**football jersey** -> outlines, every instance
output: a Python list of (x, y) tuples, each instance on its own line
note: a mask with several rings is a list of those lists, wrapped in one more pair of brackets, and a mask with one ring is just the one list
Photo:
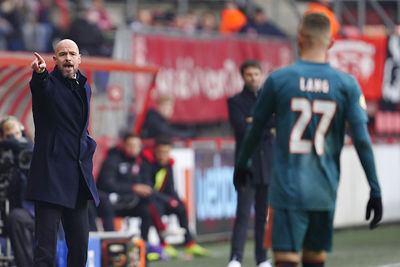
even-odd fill
[(340, 154), (344, 143), (345, 125), (346, 121), (351, 124), (366, 123), (367, 119), (365, 99), (355, 78), (333, 68), (327, 63), (313, 63), (299, 60), (295, 64), (271, 73), (265, 83), (258, 101), (253, 112), (254, 124), (263, 125), (269, 116), (275, 112), (277, 141), (272, 178), (269, 191), (271, 206), (285, 208), (297, 208), (315, 210), (325, 210), (334, 209), (340, 172)]

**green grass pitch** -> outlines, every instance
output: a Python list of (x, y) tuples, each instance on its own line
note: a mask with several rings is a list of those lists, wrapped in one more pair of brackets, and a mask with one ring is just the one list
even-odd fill
[[(334, 237), (334, 247), (333, 252), (328, 255), (326, 267), (390, 267), (400, 267), (400, 224), (381, 225), (375, 230), (371, 231), (366, 228), (355, 228), (336, 230)], [(223, 267), (227, 265), (230, 250), (230, 246), (228, 242), (219, 242), (217, 243), (206, 243), (202, 244), (210, 251), (211, 255), (206, 258), (195, 258), (190, 260), (181, 258), (167, 261), (151, 262), (147, 265), (150, 267), (185, 267), (189, 266), (200, 267)], [(242, 267), (255, 267), (253, 241), (249, 240), (246, 245), (244, 259), (242, 263)], [(184, 249), (179, 247), (180, 252)]]

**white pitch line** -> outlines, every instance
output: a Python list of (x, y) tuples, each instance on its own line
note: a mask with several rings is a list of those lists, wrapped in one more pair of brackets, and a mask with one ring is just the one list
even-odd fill
[(394, 263), (382, 265), (376, 266), (379, 267), (400, 267), (400, 262), (396, 262), (398, 263)]

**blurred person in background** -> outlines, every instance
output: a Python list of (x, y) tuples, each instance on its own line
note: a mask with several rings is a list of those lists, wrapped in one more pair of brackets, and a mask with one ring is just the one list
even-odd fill
[(188, 34), (192, 34), (196, 32), (197, 22), (197, 17), (194, 13), (190, 12), (189, 12), (185, 14), (178, 14), (175, 18), (175, 28), (183, 32)]
[(24, 50), (24, 46), (23, 42), (22, 31), (23, 24), (25, 20), (25, 5), (24, 1), (20, 0), (3, 0), (0, 4), (0, 11), (2, 14), (2, 16), (7, 22), (10, 25), (9, 30), (6, 35), (7, 45), (7, 50), (14, 51), (20, 51)]
[(157, 100), (157, 105), (156, 109), (150, 108), (147, 112), (145, 120), (143, 126), (141, 130), (141, 138), (154, 138), (160, 136), (165, 136), (185, 139), (194, 137), (194, 132), (190, 130), (185, 130), (179, 129), (173, 126), (169, 123), (174, 111), (174, 100), (171, 96), (167, 95), (161, 95)]
[(219, 26), (219, 32), (223, 34), (228, 34), (237, 32), (247, 23), (247, 19), (245, 15), (240, 11), (236, 3), (231, 1), (225, 4), (225, 8), (222, 10), (221, 15), (221, 20)]
[(139, 9), (137, 13), (136, 19), (132, 22), (130, 24), (130, 28), (135, 31), (144, 30), (148, 29), (152, 26), (153, 22), (153, 15), (151, 10), (149, 9)]
[(127, 134), (123, 137), (122, 145), (114, 147), (109, 150), (106, 158), (103, 162), (98, 176), (97, 183), (98, 189), (106, 194), (106, 196), (98, 207), (99, 215), (103, 218), (104, 230), (109, 231), (114, 231), (113, 219), (117, 216), (136, 216), (141, 218), (141, 224), (140, 228), (142, 238), (147, 241), (149, 228), (151, 223), (151, 215), (149, 209), (149, 198), (152, 193), (152, 188), (143, 181), (142, 160), (140, 156), (142, 145), (140, 137), (134, 134)]
[(331, 34), (332, 38), (334, 38), (339, 34), (341, 25), (340, 24), (336, 17), (335, 13), (331, 10), (331, 1), (323, 0), (316, 0), (310, 2), (305, 13), (305, 14), (314, 13), (316, 12), (321, 13), (327, 16), (330, 22), (331, 28)]
[(32, 12), (27, 16), (27, 20), (23, 27), (22, 32), (24, 46), (26, 51), (36, 52), (48, 52), (51, 45), (52, 29), (50, 25), (43, 24), (38, 22), (37, 18)]
[[(185, 253), (190, 255), (199, 256), (208, 256), (208, 251), (194, 241), (193, 237), (189, 229), (186, 207), (179, 197), (174, 186), (173, 165), (173, 161), (170, 155), (172, 144), (170, 137), (157, 137), (155, 143), (154, 147), (147, 148), (143, 152), (143, 157), (144, 161), (143, 166), (145, 170), (146, 179), (151, 187), (153, 188), (152, 201), (159, 215), (163, 215), (176, 214), (180, 225), (185, 231)], [(172, 246), (166, 243), (161, 235), (161, 242), (166, 253), (172, 258), (177, 258), (179, 254), (177, 250)]]
[(106, 56), (103, 45), (104, 43), (104, 39), (102, 31), (96, 23), (97, 17), (95, 13), (90, 12), (89, 7), (82, 5), (84, 6), (79, 7), (78, 14), (70, 26), (68, 32), (66, 36), (70, 39), (75, 41), (79, 47), (83, 55), (98, 56)]
[(109, 16), (106, 9), (105, 8), (104, 4), (104, 0), (92, 0), (92, 2), (91, 6), (88, 11), (89, 15), (88, 16), (92, 18), (93, 22), (99, 27), (101, 31), (106, 32), (108, 32), (114, 29), (114, 27), (110, 17)]
[(0, 50), (7, 50), (7, 37), (11, 32), (13, 30), (11, 24), (3, 17), (2, 12), (0, 9)]
[(31, 154), (32, 148), (32, 142), (23, 136), (23, 125), (16, 119), (7, 117), (0, 122), (0, 158), (10, 157), (10, 151), (13, 158), (12, 166), (4, 166), (4, 160), (0, 161), (1, 176), (5, 175), (9, 176), (10, 181), (7, 190), (7, 198), (9, 202), (10, 211), (8, 215), (6, 213), (6, 221), (7, 233), (10, 239), (12, 248), (14, 253), (14, 257), (17, 267), (33, 266), (33, 241), (35, 225), (34, 216), (34, 207), (33, 202), (25, 201), (25, 195), (27, 183), (27, 172), (29, 168), (29, 161), (25, 162), (20, 162), (21, 156), (24, 150)]
[(206, 12), (201, 15), (200, 22), (198, 25), (197, 29), (203, 33), (212, 33), (216, 32), (217, 28), (216, 19), (214, 15), (210, 12)]
[[(255, 211), (255, 229), (254, 233), (255, 243), (255, 258), (257, 266), (262, 267), (267, 267), (271, 266), (267, 259), (267, 250), (263, 247), (263, 243), (268, 202), (268, 188), (270, 180), (270, 173), (272, 168), (273, 146), (274, 137), (272, 133), (273, 122), (271, 120), (264, 131), (262, 140), (259, 145), (257, 151), (252, 158), (252, 164), (251, 169), (253, 174), (250, 182), (244, 187), (237, 187), (236, 180), (234, 183), (238, 195), (235, 221), (231, 239), (231, 250), (229, 267), (240, 267), (243, 256), (244, 248), (246, 241), (251, 208), (254, 203)], [(260, 63), (255, 60), (246, 60), (241, 65), (240, 70), (244, 83), (243, 91), (229, 98), (227, 102), (228, 106), (229, 120), (234, 132), (236, 142), (235, 153), (236, 158), (247, 128), (253, 121), (251, 114), (252, 109), (258, 98), (261, 84), (262, 74), (262, 69)]]
[(269, 36), (281, 37), (286, 38), (286, 35), (280, 30), (271, 22), (267, 20), (263, 10), (261, 8), (257, 7), (252, 14), (251, 18), (248, 21), (246, 25), (242, 28), (241, 28), (239, 32), (254, 36), (262, 35)]
[(48, 52), (52, 51), (52, 39), (58, 34), (55, 26), (51, 23), (50, 19), (50, 15), (52, 6), (52, 2), (49, 0), (41, 0), (39, 1), (28, 1), (24, 9), (24, 20), (22, 29), (22, 33), (25, 50), (35, 52)]

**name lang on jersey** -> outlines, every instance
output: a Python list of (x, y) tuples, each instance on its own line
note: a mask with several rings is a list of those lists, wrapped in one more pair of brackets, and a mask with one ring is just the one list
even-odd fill
[(323, 93), (328, 94), (329, 92), (329, 83), (327, 79), (314, 78), (310, 78), (300, 77), (299, 82), (299, 86), (301, 91), (304, 92), (319, 93)]

